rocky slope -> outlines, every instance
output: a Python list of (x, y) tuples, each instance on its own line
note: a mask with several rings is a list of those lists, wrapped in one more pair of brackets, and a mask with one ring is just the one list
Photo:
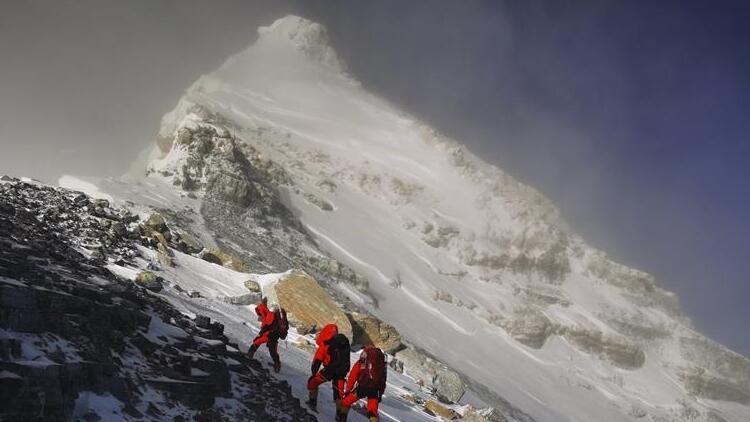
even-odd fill
[[(92, 198), (80, 192), (50, 187), (31, 181), (5, 177), (0, 183), (0, 239), (5, 247), (0, 255), (0, 387), (0, 420), (290, 420), (333, 420), (330, 391), (323, 390), (320, 413), (315, 416), (301, 406), (299, 399), (307, 396), (306, 385), (316, 331), (333, 318), (352, 339), (355, 353), (363, 344), (376, 343), (397, 354), (400, 360), (392, 358), (388, 392), (382, 404), (384, 418), (435, 421), (436, 412), (458, 415), (477, 410), (455, 404), (466, 389), (459, 375), (402, 343), (396, 329), (370, 315), (346, 312), (312, 277), (300, 270), (263, 275), (247, 273), (247, 266), (237, 257), (216, 247), (205, 247), (197, 236), (174, 220), (127, 201), (134, 212), (119, 207), (113, 200)], [(287, 309), (292, 327), (288, 343), (282, 344), (282, 374), (271, 374), (265, 367), (263, 350), (259, 361), (247, 361), (243, 353), (257, 330), (252, 308), (264, 295)], [(363, 420), (362, 409), (357, 407), (350, 420)]]
[[(99, 181), (97, 187), (115, 196), (163, 208), (165, 215), (246, 262), (254, 272), (281, 272), (295, 267), (316, 278), (345, 310), (369, 312), (396, 330), (406, 343), (423, 352), (409, 360), (421, 362), (415, 373), (424, 373), (428, 354), (470, 385), (471, 394), (493, 404), (508, 420), (571, 421), (745, 421), (750, 415), (750, 361), (694, 332), (673, 293), (662, 290), (649, 274), (617, 264), (570, 230), (549, 200), (437, 132), (362, 88), (328, 44), (324, 26), (290, 15), (261, 30), (258, 41), (191, 86), (174, 110), (166, 115), (148, 163), (146, 181)], [(150, 188), (167, 184), (171, 197), (155, 197)], [(432, 383), (441, 383), (439, 376), (423, 375)]]
[[(291, 386), (270, 376), (267, 369), (247, 362), (240, 350), (223, 334), (223, 326), (200, 317), (192, 320), (164, 300), (128, 280), (122, 280), (105, 268), (106, 262), (124, 264), (139, 259), (138, 241), (145, 238), (134, 214), (110, 207), (107, 200), (93, 200), (83, 194), (7, 178), (0, 183), (0, 336), (0, 416), (3, 421), (132, 420), (315, 420), (291, 394)], [(161, 291), (160, 280), (152, 280), (146, 285), (150, 290)]]

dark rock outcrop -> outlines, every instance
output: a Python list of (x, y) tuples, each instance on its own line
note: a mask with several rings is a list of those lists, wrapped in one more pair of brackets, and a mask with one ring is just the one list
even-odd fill
[[(113, 216), (127, 222), (126, 213), (108, 206), (105, 218), (88, 211), (106, 205), (75, 192), (12, 180), (0, 185), (0, 334), (0, 421), (60, 421), (119, 417), (124, 419), (161, 418), (169, 412), (177, 420), (315, 420), (292, 395), (288, 385), (271, 377), (266, 369), (247, 361), (235, 345), (229, 345), (222, 325), (205, 318), (192, 321), (165, 301), (130, 281), (119, 279), (102, 266), (106, 261), (126, 263), (138, 256), (133, 240), (121, 235), (122, 230), (110, 230)], [(91, 412), (77, 415), (76, 400), (83, 395), (107, 396), (117, 414), (97, 415)], [(214, 405), (217, 397), (236, 401), (232, 409)], [(145, 273), (140, 279), (146, 287), (156, 280)]]

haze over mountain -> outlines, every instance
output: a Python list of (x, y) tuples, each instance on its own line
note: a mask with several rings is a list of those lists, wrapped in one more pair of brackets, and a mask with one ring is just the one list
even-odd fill
[(94, 186), (66, 176), (62, 185), (108, 195), (114, 200), (163, 207), (168, 217), (248, 261), (250, 267), (276, 274), (295, 267), (315, 276), (344, 307), (367, 311), (396, 328), (407, 341), (465, 376), (472, 396), (501, 409), (509, 420), (570, 421), (590, 420), (741, 421), (748, 417), (750, 394), (750, 361), (695, 332), (674, 294), (662, 289), (651, 275), (616, 263), (572, 230), (549, 199), (475, 156), (464, 146), (365, 89), (330, 45), (325, 27), (296, 16), (288, 16), (260, 29), (258, 42), (228, 59), (219, 69), (198, 79), (163, 121), (154, 148), (135, 167), (130, 179), (90, 181)]

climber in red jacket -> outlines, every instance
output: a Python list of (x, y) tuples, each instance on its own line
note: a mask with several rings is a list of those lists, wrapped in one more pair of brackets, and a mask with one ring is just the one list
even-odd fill
[(367, 414), (370, 422), (374, 422), (379, 421), (378, 407), (385, 390), (387, 378), (387, 368), (384, 353), (380, 349), (370, 345), (365, 347), (360, 356), (359, 360), (354, 365), (349, 373), (346, 385), (345, 394), (341, 402), (342, 411), (340, 415), (337, 413), (337, 421), (346, 421), (346, 417), (349, 409), (355, 402), (362, 398), (367, 398)]
[(279, 331), (277, 322), (273, 312), (267, 306), (267, 298), (263, 298), (262, 303), (256, 306), (255, 311), (261, 324), (260, 331), (253, 341), (251, 346), (248, 351), (248, 358), (253, 359), (256, 351), (263, 343), (267, 344), (268, 349), (274, 363), (274, 371), (279, 373), (281, 366), (278, 350)]
[(350, 365), (350, 343), (346, 336), (338, 332), (338, 327), (334, 324), (329, 324), (322, 329), (315, 340), (318, 345), (311, 367), (311, 375), (307, 385), (309, 393), (308, 406), (316, 411), (318, 391), (319, 386), (326, 382), (331, 381), (333, 390), (333, 397), (336, 404), (337, 415), (342, 412), (341, 404), (346, 378)]

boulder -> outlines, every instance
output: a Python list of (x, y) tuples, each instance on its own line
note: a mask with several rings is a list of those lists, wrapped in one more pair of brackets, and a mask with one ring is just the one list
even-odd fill
[(441, 417), (450, 420), (456, 419), (459, 417), (458, 413), (451, 409), (446, 407), (435, 401), (429, 400), (424, 404), (424, 410), (428, 413), (432, 415)]
[(466, 391), (466, 386), (457, 372), (453, 371), (445, 365), (412, 348), (406, 348), (396, 353), (396, 358), (402, 362), (406, 372), (419, 381), (426, 387), (432, 389), (440, 400), (449, 403), (457, 403)]
[(245, 281), (244, 285), (250, 292), (255, 293), (261, 293), (261, 287), (258, 282), (257, 282), (253, 280), (249, 280)]
[(381, 321), (375, 317), (367, 314), (355, 313), (348, 314), (353, 330), (353, 335), (352, 344), (365, 345), (372, 344), (386, 352), (392, 354), (402, 347), (401, 336), (393, 326)]
[(328, 293), (322, 288), (314, 278), (302, 271), (293, 271), (288, 273), (273, 285), (272, 291), (263, 291), (269, 297), (269, 302), (277, 304), (287, 310), (290, 322), (300, 333), (305, 334), (317, 331), (326, 325), (332, 323), (337, 324), (340, 333), (345, 334), (348, 338), (352, 339), (352, 326), (347, 316), (332, 299)]
[(237, 296), (231, 296), (221, 297), (221, 300), (225, 302), (233, 305), (242, 306), (252, 305), (260, 303), (262, 297), (260, 293), (248, 293), (248, 294)]
[(544, 344), (549, 336), (554, 333), (554, 327), (548, 318), (540, 311), (534, 308), (524, 308), (516, 311), (510, 320), (502, 324), (506, 331), (510, 334), (512, 338), (521, 343), (530, 347), (537, 349), (541, 348)]
[(168, 231), (165, 219), (158, 213), (154, 213), (146, 220), (145, 225), (148, 228), (152, 230), (163, 234)]
[(471, 407), (467, 408), (462, 417), (462, 420), (466, 422), (508, 422), (508, 419), (498, 410), (492, 407), (483, 409), (475, 409)]
[(600, 358), (608, 361), (614, 365), (623, 369), (636, 369), (642, 367), (645, 362), (645, 353), (635, 344), (628, 343), (626, 339), (604, 336), (600, 331), (592, 330), (588, 330), (578, 327), (564, 327), (561, 330), (563, 336), (573, 344), (584, 351), (596, 355)]
[(190, 234), (184, 231), (177, 231), (177, 248), (181, 251), (185, 253), (194, 254), (199, 253), (204, 247)]
[(158, 276), (152, 272), (148, 271), (142, 271), (137, 275), (135, 280), (134, 280), (136, 284), (151, 291), (158, 292), (163, 289), (161, 277)]
[(202, 251), (199, 256), (203, 260), (226, 267), (239, 272), (248, 272), (249, 268), (247, 264), (239, 258), (228, 252), (219, 248), (209, 248)]
[(204, 249), (199, 255), (200, 258), (207, 262), (219, 265), (223, 265), (223, 263), (221, 259), (217, 256), (209, 251)]
[(168, 246), (168, 242), (165, 236), (161, 233), (157, 231), (152, 231), (151, 236), (157, 243), (157, 248), (159, 244), (165, 247), (167, 247)]
[(157, 253), (156, 257), (159, 264), (163, 267), (174, 267), (175, 265), (172, 257), (171, 257), (166, 253), (160, 250)]

